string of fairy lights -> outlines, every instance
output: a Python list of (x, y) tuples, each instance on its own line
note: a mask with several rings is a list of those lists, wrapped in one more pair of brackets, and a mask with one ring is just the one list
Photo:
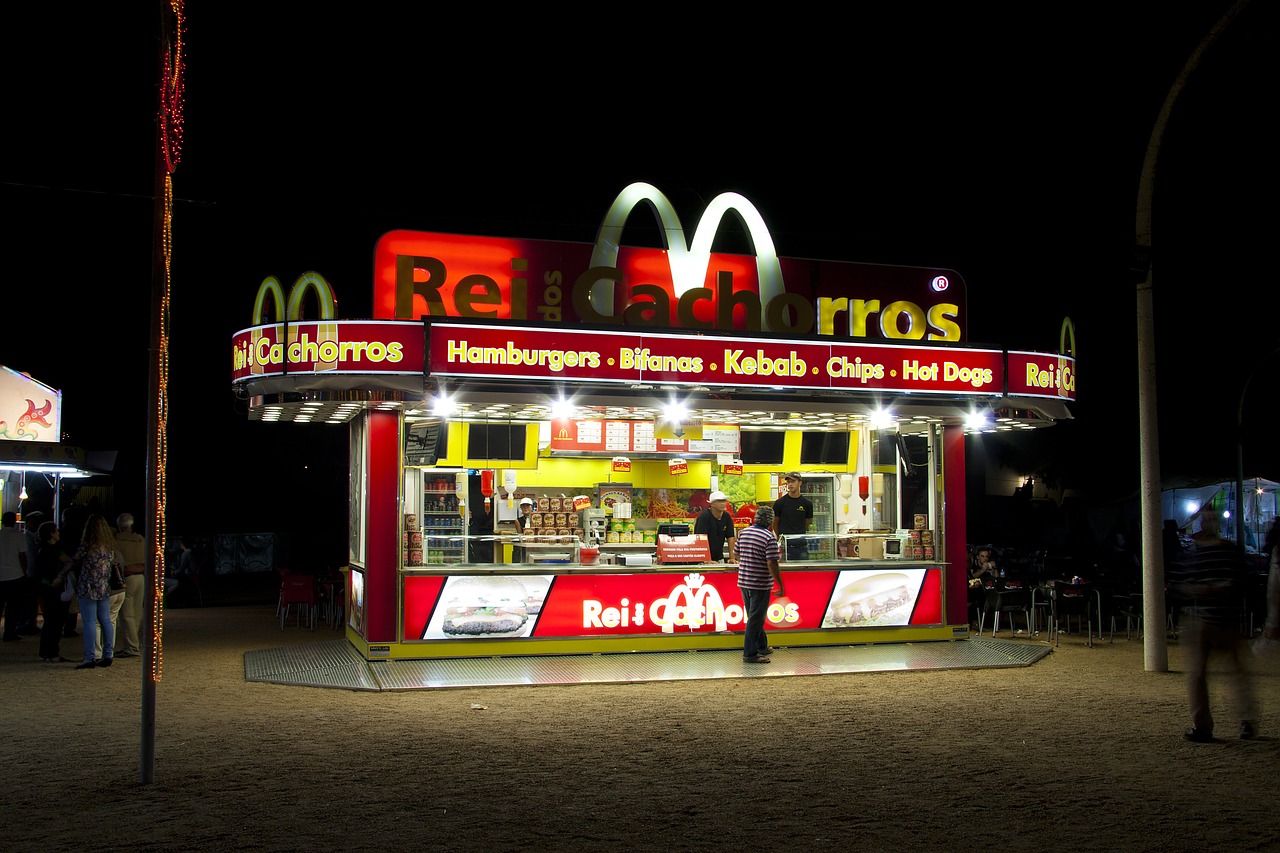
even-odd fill
[(184, 17), (182, 0), (169, 0), (165, 27), (159, 113), (159, 142), (164, 161), (161, 245), (163, 263), (158, 321), (158, 344), (153, 356), (157, 361), (157, 390), (152, 404), (155, 408), (155, 453), (151, 474), (154, 499), (150, 508), (152, 515), (150, 527), (155, 541), (151, 577), (153, 606), (150, 614), (151, 680), (158, 683), (163, 673), (162, 639), (163, 635), (164, 558), (167, 544), (166, 516), (167, 494), (167, 438), (170, 306), (173, 196), (172, 175), (180, 162), (182, 145), (184, 68), (183, 41)]

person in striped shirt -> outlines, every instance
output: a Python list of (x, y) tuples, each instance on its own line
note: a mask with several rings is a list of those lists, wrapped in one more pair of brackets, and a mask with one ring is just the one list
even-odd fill
[(757, 509), (752, 525), (737, 536), (738, 582), (746, 614), (746, 626), (743, 651), (744, 661), (751, 663), (770, 663), (772, 653), (764, 627), (772, 589), (776, 583), (779, 595), (785, 594), (779, 563), (779, 544), (771, 528), (775, 514), (771, 507), (765, 506)]
[(1214, 722), (1209, 703), (1207, 664), (1211, 654), (1218, 653), (1225, 659), (1234, 706), (1240, 715), (1239, 737), (1248, 741), (1257, 737), (1256, 720), (1250, 676), (1243, 654), (1245, 644), (1241, 623), (1245, 568), (1242, 554), (1236, 544), (1219, 538), (1220, 522), (1216, 510), (1205, 510), (1201, 515), (1201, 529), (1194, 550), (1172, 564), (1171, 589), (1188, 603), (1185, 613), (1188, 618), (1189, 650), (1187, 661), (1187, 688), (1192, 727), (1185, 732), (1185, 739), (1195, 742), (1213, 742)]

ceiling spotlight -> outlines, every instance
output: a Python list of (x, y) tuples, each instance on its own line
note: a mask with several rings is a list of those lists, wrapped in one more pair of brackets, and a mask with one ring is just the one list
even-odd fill
[(877, 409), (870, 413), (869, 427), (874, 430), (885, 429), (890, 428), (896, 424), (897, 419), (890, 411), (882, 409)]
[(663, 419), (669, 422), (682, 423), (689, 415), (689, 408), (684, 404), (674, 400), (663, 406)]
[(442, 392), (432, 398), (432, 413), (439, 417), (446, 418), (457, 412), (458, 408), (456, 401)]
[(561, 397), (551, 402), (550, 409), (552, 419), (564, 419), (572, 417), (574, 413), (574, 407), (571, 402)]

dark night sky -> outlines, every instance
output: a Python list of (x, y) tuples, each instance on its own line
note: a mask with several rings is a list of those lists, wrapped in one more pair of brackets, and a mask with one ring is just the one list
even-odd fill
[[(169, 516), (175, 530), (258, 530), (294, 523), (297, 487), (324, 489), (346, 473), (325, 461), (343, 450), (341, 431), (247, 424), (229, 390), (229, 340), (250, 321), (253, 297), (262, 278), (318, 270), (336, 286), (342, 317), (369, 317), (373, 246), (381, 233), (400, 228), (591, 242), (608, 203), (630, 181), (645, 180), (668, 194), (689, 230), (712, 195), (734, 189), (756, 203), (784, 256), (952, 268), (968, 283), (971, 342), (1054, 349), (1063, 315), (1078, 324), (1080, 390), (1075, 422), (1045, 430), (1030, 453), (1061, 456), (1083, 490), (1129, 494), (1138, 488), (1135, 284), (1128, 267), (1140, 165), (1159, 106), (1192, 50), (1230, 3), (1087, 3), (1050, 13), (843, 13), (840, 24), (800, 14), (762, 23), (693, 20), (678, 25), (593, 18), (585, 35), (571, 22), (540, 19), (450, 20), (378, 6), (362, 20), (310, 11), (242, 14), (239, 4), (188, 3), (185, 145), (175, 184)], [(0, 167), (0, 203), (5, 207), (5, 327), (0, 362), (61, 389), (71, 443), (120, 450), (121, 493), (143, 494), (153, 212), (157, 5), (152, 8), (6, 11), (5, 77), (12, 83)], [(1254, 0), (1206, 58), (1174, 108), (1156, 181), (1153, 252), (1164, 471), (1234, 474), (1232, 429), (1243, 380), (1260, 364), (1245, 406), (1247, 471), (1280, 479), (1280, 465), (1264, 430), (1279, 304), (1265, 266), (1263, 224), (1276, 176), (1264, 149), (1275, 103), (1276, 5)]]

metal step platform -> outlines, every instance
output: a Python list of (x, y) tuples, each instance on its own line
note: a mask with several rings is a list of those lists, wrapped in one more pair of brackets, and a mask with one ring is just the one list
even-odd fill
[(979, 638), (951, 641), (814, 647), (776, 648), (770, 664), (745, 663), (737, 650), (623, 653), (586, 655), (522, 656), (436, 660), (365, 661), (345, 639), (246, 652), (245, 679), (252, 682), (376, 692), (477, 687), (559, 685), (803, 676), (873, 672), (1022, 667), (1033, 664), (1053, 651), (1047, 644)]

